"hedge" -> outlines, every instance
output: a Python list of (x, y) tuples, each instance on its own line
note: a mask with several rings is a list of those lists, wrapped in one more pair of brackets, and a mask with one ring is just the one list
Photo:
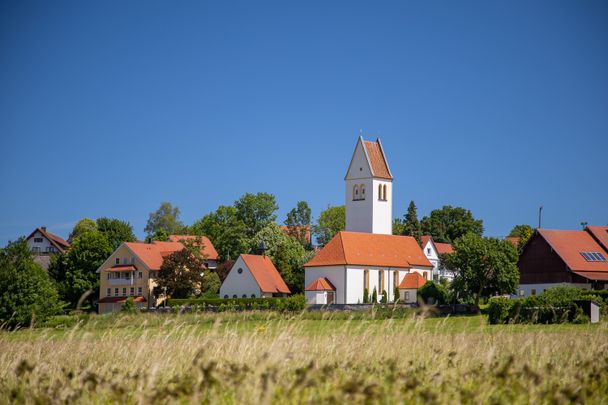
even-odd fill
[(265, 310), (288, 311), (294, 312), (306, 309), (306, 300), (303, 295), (299, 294), (288, 297), (274, 298), (232, 298), (222, 299), (218, 298), (210, 299), (198, 299), (194, 298), (184, 299), (169, 299), (166, 304), (171, 307), (179, 307), (183, 306), (196, 307), (203, 309), (210, 307), (214, 307), (221, 311), (256, 310)]

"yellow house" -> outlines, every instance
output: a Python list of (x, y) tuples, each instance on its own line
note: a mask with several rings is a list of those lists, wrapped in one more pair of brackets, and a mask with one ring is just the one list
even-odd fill
[[(99, 313), (106, 313), (120, 310), (123, 303), (131, 296), (138, 308), (148, 308), (157, 306), (162, 301), (162, 297), (154, 297), (153, 290), (156, 285), (155, 280), (165, 257), (185, 247), (179, 240), (187, 239), (193, 237), (182, 235), (171, 235), (169, 241), (165, 242), (154, 241), (150, 243), (136, 242), (123, 242), (97, 270), (100, 276), (100, 290)], [(213, 268), (217, 267), (218, 254), (208, 238), (202, 237), (203, 247), (202, 252), (206, 259), (207, 268)]]

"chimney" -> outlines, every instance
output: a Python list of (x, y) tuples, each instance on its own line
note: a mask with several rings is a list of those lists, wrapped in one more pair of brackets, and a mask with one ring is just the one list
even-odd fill
[(42, 226), (41, 228), (45, 233), (47, 230), (46, 226)]

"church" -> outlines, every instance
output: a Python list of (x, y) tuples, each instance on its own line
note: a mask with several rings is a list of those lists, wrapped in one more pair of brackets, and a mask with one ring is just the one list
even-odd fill
[(388, 302), (392, 302), (398, 293), (401, 301), (416, 302), (410, 297), (412, 285), (420, 286), (427, 280), (431, 280), (433, 266), (413, 237), (392, 235), (392, 212), (393, 178), (380, 140), (367, 141), (359, 137), (345, 177), (346, 230), (338, 233), (319, 251), (315, 257), (305, 264), (305, 291), (308, 304), (353, 304), (370, 302), (375, 290), (378, 302), (386, 294)]

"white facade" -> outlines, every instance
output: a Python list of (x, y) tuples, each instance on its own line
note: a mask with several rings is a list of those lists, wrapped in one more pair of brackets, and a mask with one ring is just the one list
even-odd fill
[(40, 232), (36, 231), (27, 241), (28, 248), (34, 253), (57, 253), (58, 251), (56, 247)]
[(374, 177), (361, 138), (360, 138), (356, 146), (345, 180), (346, 222), (346, 231), (385, 234), (392, 234), (392, 198), (393, 192), (391, 180)]
[[(250, 270), (241, 256), (239, 256), (220, 288), (220, 298), (249, 298), (266, 296), (262, 292), (258, 284)], [(267, 294), (268, 296), (272, 296), (272, 294)]]
[[(318, 278), (323, 277), (327, 278), (336, 288), (335, 299), (335, 304), (360, 304), (364, 302), (364, 298), (365, 280), (368, 279), (368, 293), (371, 297), (374, 289), (376, 289), (378, 303), (382, 298), (382, 290), (386, 291), (389, 303), (394, 301), (394, 289), (399, 286), (406, 274), (413, 272), (417, 272), (422, 275), (425, 279), (430, 280), (431, 274), (431, 268), (414, 268), (410, 269), (396, 268), (382, 268), (370, 266), (357, 266), (347, 265), (345, 266), (331, 266), (307, 267), (305, 274), (305, 285), (308, 285)], [(311, 294), (307, 298), (313, 299), (313, 295)], [(382, 289), (382, 282), (384, 286)]]
[(520, 284), (517, 291), (517, 296), (522, 297), (527, 297), (531, 295), (538, 295), (547, 289), (560, 286), (568, 286), (581, 288), (586, 289), (592, 289), (591, 283), (538, 283), (536, 284)]
[(326, 305), (330, 303), (335, 303), (335, 291), (305, 291), (305, 296), (307, 304), (312, 305), (316, 304), (319, 305)]
[(439, 271), (440, 261), (438, 253), (432, 241), (429, 239), (426, 244), (426, 245), (422, 247), (425, 255), (430, 262), (433, 266), (433, 280), (438, 280), (439, 275)]

